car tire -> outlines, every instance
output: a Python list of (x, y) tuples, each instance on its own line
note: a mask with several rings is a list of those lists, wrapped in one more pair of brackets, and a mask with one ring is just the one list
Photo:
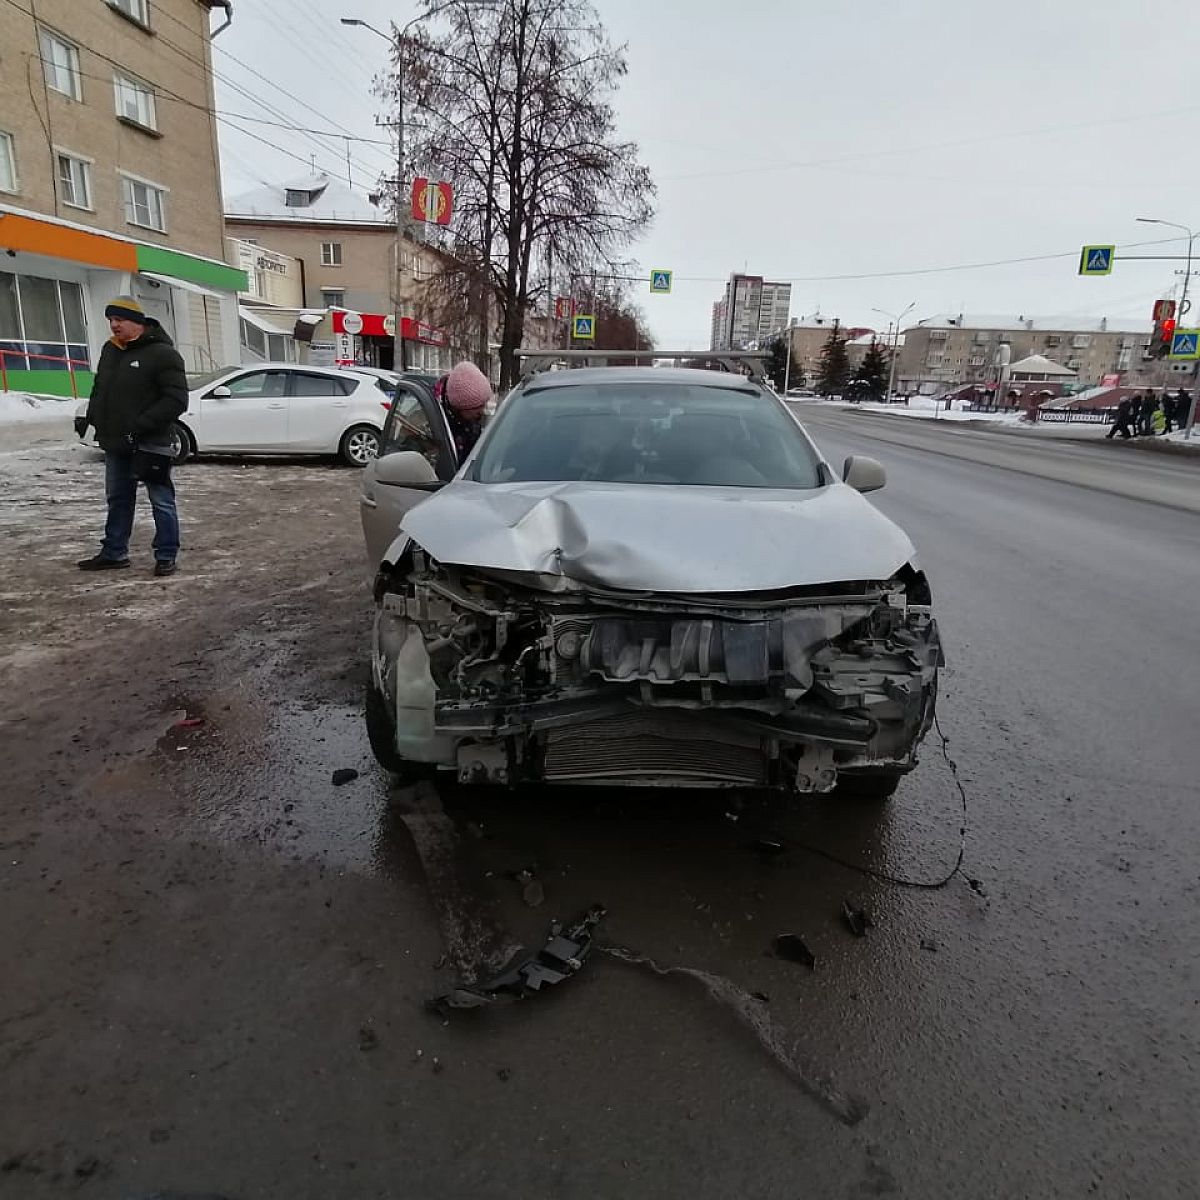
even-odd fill
[(401, 783), (412, 783), (433, 777), (434, 769), (430, 764), (412, 762), (403, 758), (396, 749), (393, 738), (393, 729), (385, 698), (372, 681), (367, 684), (365, 707), (365, 720), (370, 747), (379, 765)]
[(175, 421), (170, 428), (170, 438), (174, 448), (173, 465), (180, 466), (189, 460), (195, 452), (195, 448), (190, 432), (181, 424)]
[(835, 791), (836, 797), (851, 803), (868, 805), (873, 804), (881, 805), (889, 801), (895, 792), (905, 772), (899, 771), (880, 771), (869, 774), (855, 775), (839, 775)]
[(343, 462), (352, 467), (362, 468), (378, 457), (381, 444), (381, 432), (368, 424), (351, 427), (343, 436), (339, 448), (339, 455)]

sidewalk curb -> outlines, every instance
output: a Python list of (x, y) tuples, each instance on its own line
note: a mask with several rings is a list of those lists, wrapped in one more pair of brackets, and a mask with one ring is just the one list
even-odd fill
[[(1189, 445), (1165, 441), (1158, 437), (1140, 437), (1129, 439), (1130, 448), (1136, 451), (1169, 455), (1184, 458), (1200, 458), (1200, 432), (1193, 443)], [(1034, 426), (1015, 428), (998, 422), (968, 419), (942, 422), (941, 427), (964, 427), (991, 432), (1010, 437), (1042, 437)], [(842, 407), (838, 411), (855, 412), (860, 416), (887, 418), (921, 426), (940, 423), (934, 418), (915, 418), (877, 410), (849, 407)], [(1055, 437), (1047, 433), (1043, 440), (1058, 442), (1070, 442), (1089, 445), (1110, 444), (1110, 439), (1104, 437), (1084, 438)], [(1111, 439), (1111, 444), (1127, 444), (1124, 440)]]

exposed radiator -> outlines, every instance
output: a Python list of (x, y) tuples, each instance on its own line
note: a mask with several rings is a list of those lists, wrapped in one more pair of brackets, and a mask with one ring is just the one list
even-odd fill
[(613, 717), (549, 734), (544, 772), (547, 781), (648, 779), (727, 783), (754, 786), (765, 783), (765, 756), (760, 740), (736, 732), (699, 714), (656, 712)]

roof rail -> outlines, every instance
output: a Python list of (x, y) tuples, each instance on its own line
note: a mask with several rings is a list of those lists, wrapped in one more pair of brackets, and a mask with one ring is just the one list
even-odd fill
[(761, 381), (766, 378), (768, 354), (762, 351), (743, 351), (721, 350), (717, 351), (607, 350), (575, 349), (571, 350), (517, 350), (514, 355), (522, 362), (522, 378), (550, 369), (557, 363), (569, 368), (609, 366), (611, 360), (642, 362), (653, 365), (660, 360), (670, 360), (676, 367), (685, 362), (689, 365), (716, 364), (716, 369), (736, 374), (747, 374), (753, 379)]

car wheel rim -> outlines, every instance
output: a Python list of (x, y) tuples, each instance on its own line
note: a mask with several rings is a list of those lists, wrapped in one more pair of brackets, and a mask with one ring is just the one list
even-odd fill
[(349, 456), (356, 464), (363, 465), (377, 457), (378, 451), (378, 441), (375, 435), (364, 431), (353, 434), (348, 440), (347, 447)]
[(172, 430), (170, 443), (171, 447), (172, 457), (179, 458), (183, 451), (185, 443), (183, 437), (178, 429)]

